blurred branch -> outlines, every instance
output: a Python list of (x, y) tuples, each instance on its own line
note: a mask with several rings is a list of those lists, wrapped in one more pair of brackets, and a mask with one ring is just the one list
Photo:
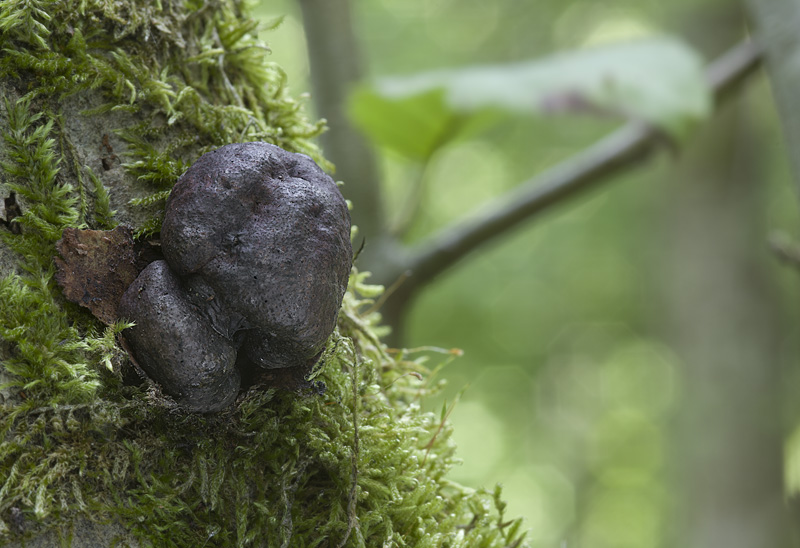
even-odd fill
[(374, 153), (364, 138), (351, 124), (346, 113), (347, 97), (351, 86), (362, 78), (361, 56), (352, 25), (349, 0), (299, 0), (302, 11), (310, 62), (313, 96), (319, 115), (327, 119), (329, 130), (320, 137), (325, 156), (336, 165), (335, 177), (346, 182), (346, 195), (354, 202), (353, 219), (361, 233), (371, 241), (377, 241), (386, 230), (382, 208), (381, 187)]
[[(631, 122), (577, 155), (526, 182), (454, 225), (447, 227), (420, 244), (405, 249), (391, 233), (382, 206), (381, 186), (375, 156), (365, 140), (350, 123), (346, 115), (347, 93), (362, 76), (360, 52), (352, 25), (349, 0), (298, 0), (302, 10), (311, 66), (313, 92), (319, 115), (327, 118), (330, 129), (321, 139), (325, 154), (337, 167), (336, 176), (347, 182), (346, 194), (354, 203), (353, 220), (368, 243), (359, 261), (361, 268), (372, 271), (376, 282), (392, 286), (396, 290), (381, 309), (387, 322), (394, 327), (396, 339), (402, 339), (402, 318), (410, 300), (418, 290), (473, 251), (538, 213), (646, 160), (654, 152), (671, 144), (658, 130), (641, 122)], [(736, 90), (760, 64), (762, 50), (753, 42), (746, 42), (735, 47), (709, 66), (706, 75), (717, 102)]]
[[(412, 275), (405, 283), (404, 292), (408, 295), (431, 280), (477, 248), (540, 212), (648, 159), (652, 153), (670, 144), (658, 130), (641, 122), (631, 122), (590, 147), (551, 169), (525, 182), (456, 225), (443, 229), (412, 250), (402, 272), (411, 271)], [(761, 47), (754, 42), (748, 41), (734, 47), (709, 66), (706, 75), (717, 104), (739, 87), (761, 64)]]
[(800, 270), (800, 246), (789, 238), (789, 236), (781, 232), (775, 232), (770, 235), (768, 242), (771, 249), (782, 262), (796, 269)]
[(800, 4), (795, 0), (746, 0), (745, 4), (765, 49), (766, 63), (786, 142), (786, 148), (796, 185), (800, 185), (800, 112), (797, 108), (797, 99), (800, 94), (800, 66), (797, 61), (800, 50)]

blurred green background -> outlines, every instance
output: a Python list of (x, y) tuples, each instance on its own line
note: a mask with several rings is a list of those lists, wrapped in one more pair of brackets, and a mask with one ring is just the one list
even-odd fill
[[(782, 443), (799, 423), (797, 358), (798, 272), (780, 263), (767, 244), (770, 234), (799, 235), (800, 216), (768, 80), (759, 73), (708, 121), (700, 125), (682, 146), (553, 209), (468, 258), (422, 291), (407, 320), (406, 346), (434, 345), (465, 350), (442, 374), (449, 384), (438, 400), (426, 404), (436, 410), (467, 386), (451, 415), (462, 464), (451, 473), (456, 482), (475, 487), (503, 484), (510, 516), (524, 516), (532, 547), (645, 548), (668, 546), (763, 546), (755, 530), (783, 528), (782, 507)], [(607, 0), (352, 0), (353, 22), (369, 76), (407, 74), (429, 69), (528, 60), (562, 50), (586, 48), (640, 37), (670, 35), (683, 39), (709, 61), (745, 36), (744, 17), (738, 2), (714, 0)], [(412, 243), (588, 145), (620, 125), (617, 119), (585, 116), (515, 117), (437, 151), (425, 172), (426, 188), (421, 208), (405, 238)], [(280, 28), (262, 34), (297, 95), (312, 89), (301, 12), (293, 0), (263, 0), (256, 11), (265, 21), (286, 16)], [(380, 159), (387, 204), (401, 202), (418, 166), (385, 150)]]

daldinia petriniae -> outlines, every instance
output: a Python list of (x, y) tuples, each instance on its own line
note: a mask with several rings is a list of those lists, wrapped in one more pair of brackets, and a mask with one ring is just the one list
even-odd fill
[[(125, 332), (140, 366), (181, 404), (195, 411), (216, 411), (231, 404), (239, 387), (239, 372), (230, 365), (230, 351), (239, 367), (252, 365), (265, 369), (305, 366), (315, 363), (335, 325), (351, 267), (350, 220), (346, 204), (334, 181), (309, 158), (264, 142), (230, 144), (200, 157), (177, 182), (167, 202), (161, 234), (162, 251), (167, 262), (149, 266), (126, 291), (120, 306), (121, 315), (136, 322), (137, 326)], [(219, 390), (217, 394), (191, 374), (178, 371), (200, 371), (209, 378), (219, 374)], [(160, 299), (175, 303), (156, 313)], [(161, 285), (150, 291), (155, 274)]]

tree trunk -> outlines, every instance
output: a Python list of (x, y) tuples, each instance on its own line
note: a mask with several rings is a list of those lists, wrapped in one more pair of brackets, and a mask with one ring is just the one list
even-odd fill
[[(11, 0), (0, 5), (0, 184), (3, 207), (0, 238), (0, 382), (6, 383), (0, 398), (0, 543), (4, 546), (166, 546), (185, 547), (418, 545), (424, 542), (457, 546), (516, 546), (521, 542), (519, 521), (508, 523), (499, 494), (460, 488), (445, 480), (454, 452), (449, 426), (436, 416), (421, 412), (417, 400), (427, 392), (419, 377), (429, 373), (417, 360), (390, 355), (375, 333), (376, 316), (366, 311), (377, 292), (353, 272), (335, 330), (307, 377), (306, 362), (252, 379), (229, 408), (215, 414), (193, 413), (169, 400), (149, 378), (125, 376), (134, 368), (116, 324), (106, 328), (85, 309), (68, 302), (55, 280), (56, 243), (66, 229), (107, 229), (119, 221), (137, 231), (141, 245), (156, 253), (165, 198), (181, 173), (203, 153), (234, 142), (265, 141), (327, 164), (312, 141), (323, 125), (310, 123), (286, 89), (281, 70), (264, 61), (265, 47), (252, 35), (258, 24), (248, 18), (242, 1), (182, 2)], [(84, 256), (93, 251), (81, 243), (73, 251)], [(97, 294), (88, 292), (80, 302), (92, 302)]]
[(676, 439), (675, 470), (678, 480), (677, 520), (671, 546), (745, 548), (756, 546), (788, 546), (788, 530), (782, 483), (782, 434), (779, 397), (781, 391), (779, 306), (771, 289), (765, 266), (770, 260), (763, 223), (764, 183), (758, 179), (759, 144), (749, 121), (745, 101), (739, 99), (726, 106), (682, 155), (678, 168), (671, 172), (665, 204), (667, 241), (663, 273), (664, 309), (668, 338), (684, 366), (684, 387)]

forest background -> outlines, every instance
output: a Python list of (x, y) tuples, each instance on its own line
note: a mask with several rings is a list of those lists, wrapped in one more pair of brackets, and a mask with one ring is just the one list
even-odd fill
[[(667, 546), (789, 546), (793, 495), (800, 489), (800, 428), (798, 352), (798, 272), (785, 260), (800, 229), (797, 196), (767, 74), (761, 70), (736, 88), (724, 103), (673, 135), (666, 132), (662, 152), (509, 230), (426, 285), (414, 299), (401, 326), (404, 346), (464, 350), (440, 375), (449, 383), (435, 406), (449, 410), (463, 464), (452, 473), (456, 481), (474, 487), (503, 483), (510, 516), (524, 515), (533, 547), (645, 548)], [(351, 0), (349, 7), (364, 84), (342, 109), (370, 113), (363, 91), (385, 76), (545, 59), (560, 51), (583, 52), (619, 43), (620, 61), (647, 39), (669, 37), (682, 41), (705, 66), (748, 37), (746, 10), (739, 2), (716, 0), (619, 0), (603, 2), (588, 0)], [(622, 125), (621, 117), (595, 112), (579, 102), (540, 113), (490, 113), (491, 122), (450, 137), (421, 161), (371, 138), (387, 224), (403, 225), (402, 242), (413, 245), (530, 178), (575, 155)], [(284, 68), (294, 94), (313, 90), (301, 5), (292, 0), (269, 0), (256, 8), (266, 27), (282, 16), (281, 25), (260, 35), (272, 47), (271, 59)], [(671, 68), (655, 58), (652, 66), (636, 65), (643, 81)], [(338, 135), (336, 112), (316, 112), (332, 122), (331, 136)], [(359, 203), (342, 172), (345, 195)]]

